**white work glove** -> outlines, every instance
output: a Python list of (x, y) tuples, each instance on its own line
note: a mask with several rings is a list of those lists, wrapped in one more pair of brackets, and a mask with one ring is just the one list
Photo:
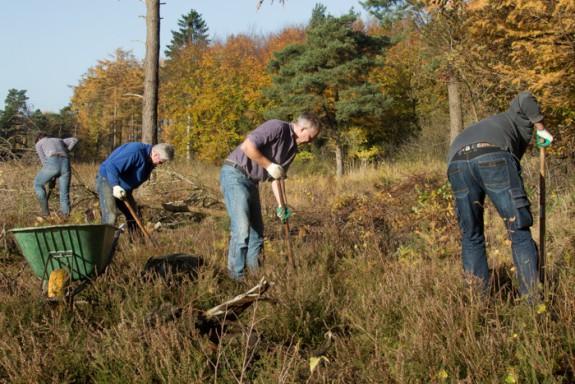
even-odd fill
[(276, 179), (280, 179), (284, 177), (285, 175), (285, 171), (281, 165), (274, 163), (272, 163), (266, 167), (266, 170), (272, 178)]
[(545, 129), (541, 129), (543, 130), (537, 130), (536, 133), (536, 143), (538, 147), (543, 148), (547, 147), (548, 146), (552, 143), (553, 139), (553, 136)]
[(115, 186), (113, 186), (113, 196), (118, 199), (123, 200), (126, 196), (126, 192), (121, 186), (117, 185)]

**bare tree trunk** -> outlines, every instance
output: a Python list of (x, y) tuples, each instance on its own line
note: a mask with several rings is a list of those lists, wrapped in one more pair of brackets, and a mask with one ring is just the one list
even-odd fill
[(144, 64), (144, 87), (142, 119), (142, 142), (155, 145), (158, 141), (158, 129), (157, 125), (158, 115), (157, 108), (158, 110), (159, 64), (159, 50), (160, 18), (159, 14), (160, 4), (160, 0), (146, 0), (146, 52)]
[(341, 145), (337, 140), (335, 145), (336, 165), (336, 176), (338, 177), (342, 177), (343, 175), (343, 149)]
[(191, 119), (189, 115), (187, 117), (186, 136), (187, 136), (186, 140), (187, 140), (186, 146), (187, 144), (187, 149), (186, 153), (187, 157), (186, 158), (188, 163), (191, 161), (192, 157), (192, 151), (191, 132), (190, 134), (191, 128)]
[(114, 103), (112, 128), (112, 132), (111, 149), (110, 154), (117, 146), (117, 90), (118, 89), (114, 88)]
[(448, 78), (448, 97), (450, 120), (450, 144), (454, 140), (457, 135), (463, 130), (463, 118), (461, 98), (459, 88), (459, 82), (456, 76), (453, 71), (449, 71)]

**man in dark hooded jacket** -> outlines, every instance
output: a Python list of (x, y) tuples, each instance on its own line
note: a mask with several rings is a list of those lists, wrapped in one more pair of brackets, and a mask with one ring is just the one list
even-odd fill
[(512, 246), (512, 252), (519, 282), (519, 291), (523, 296), (532, 292), (538, 283), (537, 261), (538, 257), (537, 250), (530, 231), (533, 221), (521, 176), (521, 168), (519, 163), (526, 150), (535, 129), (538, 145), (545, 146), (550, 144), (553, 139), (543, 124), (543, 118), (538, 103), (530, 92), (522, 92), (513, 99), (508, 110), (480, 121), (470, 126), (457, 136), (450, 147), (448, 155), (448, 177), (455, 198), (457, 215), (462, 235), (462, 258), (464, 271), (481, 279), (484, 289), (488, 286), (489, 276), (485, 244), (483, 215), (485, 196), (489, 196), (505, 223)]

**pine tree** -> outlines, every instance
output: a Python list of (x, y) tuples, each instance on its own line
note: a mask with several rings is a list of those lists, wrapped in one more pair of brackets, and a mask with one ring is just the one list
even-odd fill
[(0, 115), (0, 130), (2, 138), (9, 138), (17, 133), (18, 127), (22, 127), (26, 122), (23, 120), (29, 115), (28, 104), (27, 106), (28, 97), (25, 90), (10, 89), (5, 99), (5, 106), (4, 110)]
[(189, 13), (181, 18), (178, 22), (180, 29), (177, 31), (172, 31), (172, 40), (165, 53), (168, 58), (171, 58), (184, 47), (193, 44), (202, 44), (206, 45), (209, 43), (208, 32), (208, 27), (200, 14), (192, 9)]
[(387, 131), (386, 139), (397, 141), (410, 132), (409, 128), (401, 132), (391, 132), (387, 129), (393, 126), (385, 118), (393, 107), (393, 101), (384, 94), (378, 85), (370, 81), (369, 75), (371, 71), (381, 65), (381, 55), (389, 43), (387, 38), (371, 36), (365, 33), (357, 22), (359, 16), (352, 12), (340, 17), (328, 15), (324, 6), (318, 4), (313, 11), (307, 32), (307, 38), (304, 43), (292, 45), (277, 53), (269, 65), (273, 83), (265, 93), (277, 106), (268, 111), (267, 117), (274, 118), (292, 119), (304, 111), (311, 111), (319, 115), (324, 127), (324, 131), (335, 147), (337, 174), (342, 175), (345, 135), (353, 129), (358, 129), (371, 134), (377, 131)]

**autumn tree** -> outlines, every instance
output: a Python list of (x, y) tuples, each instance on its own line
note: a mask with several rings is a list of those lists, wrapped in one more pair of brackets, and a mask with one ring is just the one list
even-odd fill
[(500, 1), (473, 1), (470, 6), (471, 14), (466, 26), (471, 42), (465, 52), (459, 52), (462, 62), (474, 83), (476, 89), (480, 90), (481, 101), (495, 110), (507, 109), (507, 102), (519, 91), (530, 89), (538, 98), (545, 110), (547, 127), (557, 136), (557, 145), (553, 148), (562, 152), (571, 153), (575, 138), (575, 131), (571, 128), (575, 120), (575, 40), (572, 35), (575, 30), (575, 2), (567, 0), (550, 1), (532, 0), (517, 2), (508, 0)]
[(189, 139), (194, 152), (198, 158), (212, 161), (223, 159), (231, 149), (242, 140), (243, 135), (261, 122), (264, 108), (264, 100), (260, 90), (269, 83), (269, 77), (265, 71), (265, 51), (258, 39), (243, 35), (229, 37), (225, 43), (217, 43), (204, 50), (199, 46), (187, 47), (165, 67), (165, 82), (162, 87), (162, 112), (171, 124), (167, 128), (167, 135), (180, 151), (184, 149)]
[[(181, 18), (178, 23), (180, 27), (179, 31), (172, 31), (172, 41), (165, 53), (169, 57), (160, 74), (162, 83), (161, 90), (163, 97), (167, 97), (168, 103), (162, 102), (159, 107), (170, 115), (168, 129), (175, 127), (173, 118), (178, 112), (188, 110), (197, 94), (189, 89), (183, 89), (179, 81), (185, 79), (195, 83), (194, 90), (198, 90), (199, 80), (198, 73), (202, 55), (208, 48), (209, 41), (208, 36), (208, 27), (199, 13), (192, 9), (189, 13)], [(192, 159), (193, 151), (191, 128), (191, 119), (189, 113), (184, 117), (185, 123), (185, 133), (172, 138), (172, 143), (175, 139), (178, 145), (180, 153), (185, 153), (188, 161)]]
[(75, 88), (71, 103), (71, 107), (78, 118), (78, 131), (85, 144), (86, 155), (93, 156), (105, 156), (117, 146), (127, 141), (139, 140), (141, 136), (141, 97), (143, 89), (143, 76), (141, 63), (137, 61), (131, 53), (119, 49), (111, 60), (101, 60), (85, 74)]
[(354, 130), (358, 130), (386, 141), (391, 144), (398, 144), (412, 133), (414, 127), (407, 124), (400, 129), (387, 118), (394, 107), (394, 100), (384, 94), (381, 89), (370, 77), (373, 69), (381, 65), (380, 59), (384, 49), (388, 44), (388, 40), (382, 36), (369, 36), (358, 22), (358, 15), (351, 12), (341, 17), (334, 17), (327, 14), (324, 6), (319, 5), (314, 8), (304, 43), (291, 45), (276, 53), (268, 68), (272, 76), (273, 84), (267, 91), (268, 96), (275, 105), (265, 116), (286, 119), (294, 119), (301, 111), (309, 110), (319, 115), (325, 129), (324, 135), (330, 138), (335, 151), (337, 176), (343, 174), (344, 147), (347, 135)]
[(186, 46), (162, 67), (161, 110), (162, 118), (168, 123), (164, 129), (168, 139), (183, 153), (190, 151), (198, 158), (213, 161), (221, 161), (237, 145), (243, 140), (245, 134), (261, 123), (267, 104), (261, 90), (270, 84), (270, 75), (265, 71), (266, 65), (274, 50), (283, 48), (289, 44), (303, 41), (305, 33), (299, 28), (289, 28), (277, 33), (264, 37), (240, 35), (230, 37), (224, 42), (217, 42), (207, 46), (202, 44)]
[(178, 22), (179, 30), (177, 31), (172, 31), (172, 39), (165, 52), (167, 57), (171, 58), (181, 50), (181, 49), (191, 45), (205, 45), (209, 43), (208, 32), (208, 27), (206, 23), (198, 12), (193, 9), (186, 15), (182, 16)]
[(261, 48), (265, 55), (265, 59), (269, 61), (272, 59), (275, 52), (280, 51), (290, 44), (300, 44), (304, 42), (306, 37), (305, 28), (301, 27), (288, 27), (290, 28), (285, 28), (278, 32), (267, 35), (261, 45)]
[[(412, 20), (425, 44), (423, 55), (434, 57), (433, 64), (436, 77), (442, 80), (446, 86), (450, 121), (449, 137), (451, 142), (463, 128), (464, 122), (463, 103), (464, 93), (469, 94), (469, 99), (473, 100), (472, 90), (465, 81), (465, 76), (459, 64), (457, 55), (466, 44), (465, 40), (467, 35), (463, 26), (468, 15), (467, 10), (468, 1), (462, 0), (367, 0), (361, 3), (370, 13), (386, 24), (401, 22), (405, 20)], [(471, 106), (473, 118), (477, 117), (473, 103)]]
[(174, 145), (178, 153), (185, 153), (189, 161), (193, 156), (193, 145), (191, 111), (196, 100), (202, 96), (203, 78), (202, 68), (203, 56), (208, 48), (207, 46), (193, 44), (181, 48), (177, 54), (165, 62), (160, 74), (161, 81), (160, 94), (160, 114), (166, 123), (164, 131), (170, 143)]

